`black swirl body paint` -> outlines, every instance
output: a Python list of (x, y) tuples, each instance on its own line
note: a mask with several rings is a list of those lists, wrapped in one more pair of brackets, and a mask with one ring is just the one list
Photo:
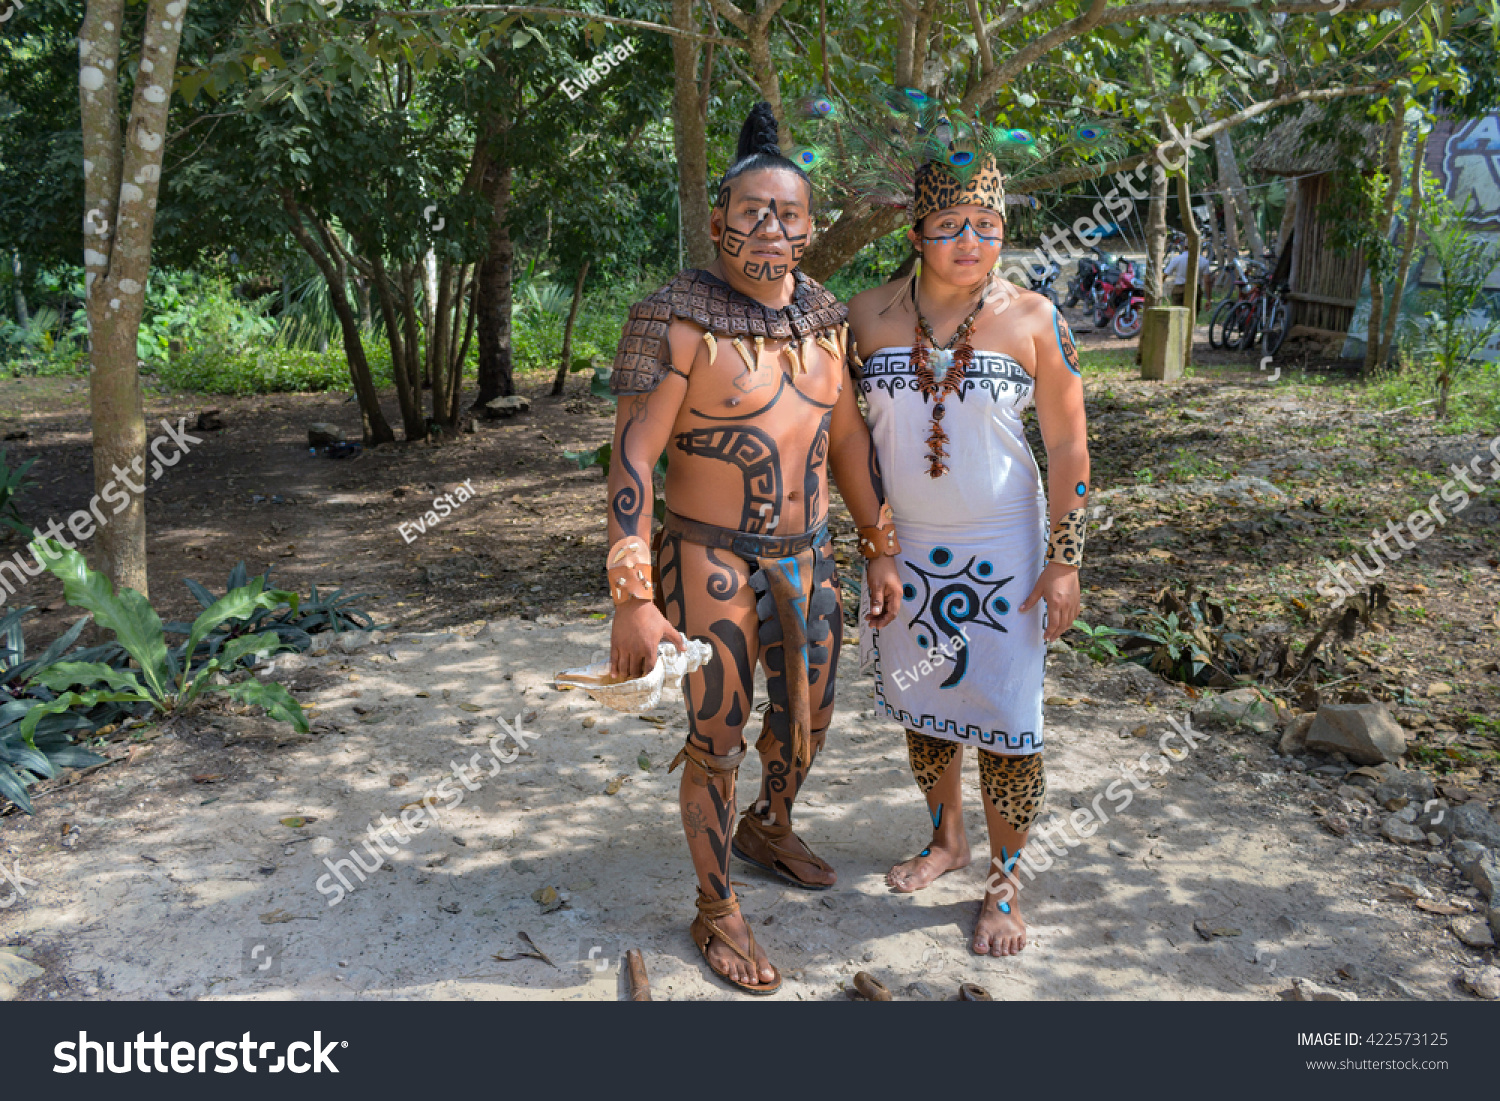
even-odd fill
[(629, 458), (628, 438), (632, 430), (645, 418), (646, 402), (639, 401), (621, 431), (618, 458), (624, 472), (633, 484), (620, 487), (611, 500), (611, 509), (616, 521), (624, 535), (639, 535), (639, 525), (645, 497), (645, 483)]
[(804, 475), (804, 530), (810, 530), (821, 518), (820, 472), (826, 464), (829, 447), (829, 428), (832, 416), (832, 410), (825, 412), (819, 423), (813, 443), (809, 450)]
[(733, 464), (742, 472), (745, 496), (738, 530), (754, 534), (771, 534), (779, 523), (779, 507), (783, 497), (781, 466), (778, 449), (772, 436), (763, 429), (747, 425), (699, 428), (678, 434), (674, 441), (685, 454), (716, 459)]

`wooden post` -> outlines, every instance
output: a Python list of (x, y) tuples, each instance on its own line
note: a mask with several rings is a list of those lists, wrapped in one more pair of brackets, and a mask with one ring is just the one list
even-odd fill
[(1189, 330), (1187, 326), (1189, 311), (1181, 307), (1158, 307), (1145, 310), (1140, 341), (1141, 369), (1140, 378), (1144, 380), (1174, 381), (1183, 377)]

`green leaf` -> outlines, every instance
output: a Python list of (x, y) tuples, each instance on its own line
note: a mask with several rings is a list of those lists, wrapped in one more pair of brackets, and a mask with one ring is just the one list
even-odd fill
[(281, 684), (275, 682), (263, 683), (252, 679), (221, 689), (225, 694), (236, 701), (262, 707), (270, 718), (290, 723), (298, 732), (307, 733), (311, 728), (301, 706)]
[(86, 710), (102, 702), (141, 702), (156, 703), (145, 692), (115, 692), (104, 690), (91, 690), (83, 693), (71, 692), (63, 693), (53, 700), (35, 705), (27, 714), (20, 724), (22, 737), (30, 747), (35, 748), (35, 731), (38, 723), (48, 715), (64, 713), (77, 706)]
[(161, 620), (144, 596), (128, 587), (117, 594), (108, 578), (89, 569), (82, 555), (75, 551), (64, 549), (52, 539), (32, 543), (35, 554), (64, 585), (65, 598), (70, 604), (92, 613), (97, 624), (110, 631), (136, 662), (154, 703), (164, 700), (168, 691), (167, 649)]
[(144, 693), (144, 689), (134, 673), (97, 662), (59, 662), (42, 669), (30, 678), (30, 683), (39, 684), (57, 692), (76, 687), (88, 688), (101, 682), (105, 683), (110, 689), (140, 693)]
[(25, 786), (18, 775), (4, 762), (0, 762), (0, 794), (9, 799), (18, 806), (21, 810), (29, 815), (34, 813), (33, 805), (26, 793)]
[(192, 624), (186, 646), (182, 682), (186, 684), (188, 670), (198, 645), (214, 630), (229, 620), (243, 620), (249, 618), (258, 608), (273, 609), (282, 604), (289, 604), (295, 616), (300, 598), (296, 593), (280, 590), (262, 591), (266, 580), (264, 575), (241, 587), (232, 589), (204, 610)]

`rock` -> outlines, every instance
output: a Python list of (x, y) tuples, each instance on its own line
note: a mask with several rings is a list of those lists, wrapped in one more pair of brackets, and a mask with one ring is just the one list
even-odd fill
[(1489, 911), (1488, 918), (1489, 927), (1493, 938), (1500, 944), (1500, 906), (1492, 906)]
[(1377, 784), (1374, 793), (1375, 800), (1387, 810), (1396, 811), (1408, 804), (1414, 802), (1420, 805), (1434, 798), (1435, 792), (1433, 781), (1427, 774), (1417, 771), (1396, 771), (1388, 780)]
[(1368, 805), (1376, 804), (1376, 798), (1368, 789), (1351, 784), (1343, 783), (1336, 790), (1336, 794), (1341, 798), (1351, 803), (1360, 803)]
[(1340, 815), (1330, 814), (1323, 817), (1320, 821), (1324, 828), (1340, 838), (1347, 836), (1350, 830), (1350, 825), (1347, 819)]
[(1341, 753), (1359, 764), (1368, 765), (1397, 761), (1406, 751), (1406, 735), (1381, 703), (1357, 704), (1325, 704), (1318, 711), (1307, 735), (1306, 745), (1310, 749), (1328, 754)]
[(302, 671), (308, 667), (310, 663), (308, 657), (301, 653), (290, 652), (275, 655), (269, 667), (275, 675), (289, 675)]
[(308, 441), (310, 447), (325, 447), (338, 443), (345, 442), (346, 438), (343, 430), (333, 424), (325, 422), (316, 422), (308, 426)]
[(1451, 684), (1444, 682), (1435, 682), (1427, 686), (1425, 694), (1427, 698), (1431, 698), (1451, 694), (1454, 690)]
[(370, 644), (370, 636), (368, 632), (352, 631), (339, 632), (338, 640), (339, 649), (346, 654), (353, 654)]
[(1451, 919), (1451, 928), (1455, 936), (1466, 946), (1477, 949), (1494, 948), (1496, 943), (1486, 920), (1475, 916), (1456, 916)]
[(508, 418), (530, 410), (530, 399), (521, 395), (512, 395), (493, 399), (484, 405), (484, 416), (490, 419)]
[(200, 412), (197, 416), (195, 427), (195, 431), (213, 431), (222, 430), (224, 426), (219, 409), (211, 409)]
[(1277, 716), (1275, 701), (1267, 699), (1258, 689), (1248, 687), (1231, 690), (1213, 698), (1209, 703), (1209, 715), (1231, 724), (1243, 725), (1262, 733), (1269, 732), (1275, 728)]
[(1481, 893), (1490, 905), (1500, 905), (1500, 859), (1492, 854), (1488, 854), (1475, 861), (1465, 873), (1466, 877)]
[(1400, 844), (1415, 845), (1421, 845), (1426, 843), (1426, 836), (1424, 832), (1416, 827), (1401, 821), (1395, 816), (1391, 816), (1380, 825), (1380, 833), (1389, 841)]
[(1466, 840), (1455, 840), (1451, 848), (1451, 856), (1454, 864), (1464, 876), (1472, 881), (1471, 871), (1482, 858), (1490, 854), (1490, 850), (1477, 842)]
[(1423, 995), (1408, 983), (1398, 977), (1392, 976), (1385, 976), (1383, 981), (1387, 989), (1396, 996), (1407, 1000), (1423, 1000)]
[(1487, 1000), (1500, 1000), (1500, 967), (1491, 965), (1486, 967), (1466, 969), (1460, 973), (1461, 983), (1465, 989)]
[(1302, 978), (1293, 978), (1291, 987), (1280, 994), (1283, 1000), (1307, 1002), (1320, 1001), (1357, 1001), (1359, 997), (1351, 992), (1337, 991), (1323, 987), (1310, 980)]
[(17, 947), (0, 947), (0, 1002), (15, 1000), (26, 983), (44, 974), (44, 970), (20, 955)]
[(1441, 800), (1429, 799), (1422, 804), (1422, 808), (1413, 823), (1425, 832), (1437, 838), (1439, 844), (1451, 835), (1453, 823), (1452, 810), (1447, 803)]
[(1392, 817), (1403, 823), (1410, 824), (1415, 824), (1418, 816), (1418, 808), (1410, 803), (1401, 807)]
[(909, 997), (924, 1000), (934, 1000), (936, 996), (930, 987), (923, 982), (917, 981), (907, 985), (904, 992)]
[(1452, 817), (1452, 834), (1459, 838), (1474, 841), (1493, 849), (1500, 849), (1500, 825), (1481, 801), (1475, 800), (1461, 805), (1450, 812)]
[(1432, 891), (1412, 876), (1394, 876), (1389, 882), (1395, 896), (1413, 899), (1433, 899)]
[(1118, 841), (1110, 839), (1107, 846), (1110, 852), (1117, 856), (1126, 857), (1132, 855), (1133, 850)]
[(1282, 735), (1279, 744), (1279, 752), (1284, 756), (1293, 756), (1305, 752), (1307, 735), (1316, 717), (1313, 713), (1309, 712), (1295, 717)]

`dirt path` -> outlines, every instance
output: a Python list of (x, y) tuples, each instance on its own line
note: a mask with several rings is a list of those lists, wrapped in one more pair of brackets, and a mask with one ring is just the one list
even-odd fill
[[(29, 945), (43, 974), (23, 991), (24, 998), (618, 998), (616, 975), (591, 976), (575, 963), (595, 944), (611, 959), (621, 946), (642, 948), (658, 999), (733, 998), (707, 975), (686, 937), (693, 887), (674, 807), (677, 778), (664, 773), (686, 730), (679, 697), (669, 696), (658, 725), (550, 688), (551, 673), (588, 660), (608, 639), (600, 621), (476, 622), (456, 632), (394, 635), (349, 655), (283, 660), (279, 672), (319, 709), (314, 738), (277, 747), (286, 730), (252, 719), (206, 716), (182, 736), (164, 735), (79, 786), (42, 797), (36, 817), (0, 820), (0, 855), (36, 884), (0, 914), (0, 944)], [(737, 862), (734, 874), (761, 938), (790, 979), (777, 999), (841, 999), (856, 970), (871, 970), (904, 998), (950, 998), (961, 981), (978, 981), (999, 998), (1271, 998), (1296, 975), (1372, 997), (1462, 998), (1450, 981), (1459, 963), (1474, 964), (1437, 916), (1389, 898), (1391, 877), (1409, 875), (1458, 900), (1463, 886), (1444, 856), (1398, 848), (1357, 829), (1341, 840), (1317, 826), (1310, 800), (1329, 798), (1338, 778), (1299, 770), (1327, 762), (1272, 759), (1272, 736), (1216, 730), (1191, 756), (1145, 784), (1131, 804), (1022, 892), (1033, 944), (1016, 960), (974, 959), (964, 948), (983, 874), (979, 863), (912, 897), (888, 893), (883, 872), (924, 843), (925, 817), (897, 725), (873, 719), (871, 681), (848, 661), (841, 672), (839, 712), (803, 804), (799, 827), (840, 870), (840, 886), (824, 895), (786, 889)], [(1156, 740), (1129, 731), (1187, 713), (1184, 693), (1133, 665), (1103, 669), (1072, 653), (1049, 658), (1048, 707), (1049, 811), (1058, 819), (1091, 802)], [(379, 818), (421, 798), (474, 753), (489, 761), (488, 738), (519, 714), (534, 740), (431, 828), (394, 851), (336, 906), (325, 860), (345, 859)], [(972, 760), (966, 770), (966, 819), (975, 845), (984, 838)], [(556, 963), (491, 958), (528, 951), (522, 930)], [(550, 886), (564, 905), (547, 913), (534, 896)], [(759, 771), (748, 761), (740, 792), (748, 797)]]

